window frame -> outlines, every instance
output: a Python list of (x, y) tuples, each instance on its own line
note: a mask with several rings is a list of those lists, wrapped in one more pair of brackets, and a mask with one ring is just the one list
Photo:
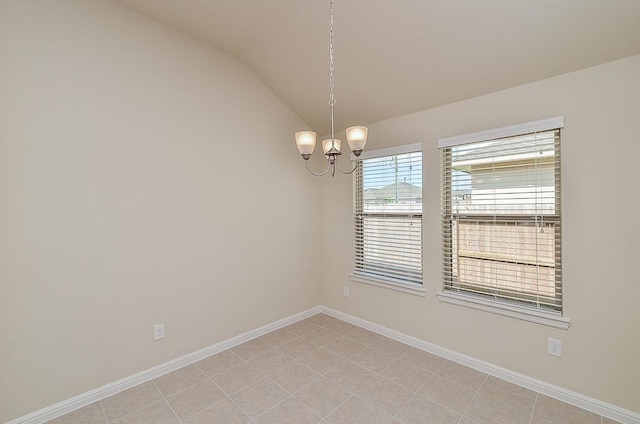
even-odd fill
[[(452, 206), (453, 200), (444, 196), (452, 196), (452, 169), (447, 170), (443, 159), (441, 174), (441, 200), (443, 205), (441, 219), (443, 251), (442, 252), (443, 279), (442, 289), (436, 294), (440, 301), (498, 314), (563, 329), (568, 329), (571, 320), (564, 315), (562, 297), (554, 310), (542, 308), (533, 306), (524, 300), (526, 295), (522, 294), (523, 302), (509, 301), (488, 295), (476, 294), (453, 289), (450, 281), (446, 279), (446, 263), (452, 265), (454, 258), (454, 247), (445, 248), (447, 241), (453, 240), (453, 219), (447, 221), (447, 216), (453, 215), (451, 210), (447, 211), (447, 205)], [(439, 139), (438, 147), (445, 155), (445, 149), (461, 145), (487, 141), (510, 137), (522, 136), (538, 132), (560, 130), (564, 127), (564, 116), (559, 116), (552, 118), (546, 119), (464, 135)], [(556, 270), (556, 291), (563, 280), (558, 278), (557, 273), (561, 271), (561, 236), (560, 181), (557, 177), (553, 183), (556, 191), (555, 198), (556, 209), (553, 214), (544, 214), (544, 222), (556, 223), (558, 232), (556, 242), (560, 243), (560, 263), (555, 262)], [(484, 218), (495, 222), (495, 214), (457, 214), (457, 222), (472, 222), (479, 223)], [(500, 215), (505, 223), (520, 223), (529, 222), (537, 225), (536, 217), (527, 217), (520, 215), (511, 215)], [(560, 153), (559, 148), (554, 154), (554, 167), (559, 167)]]
[[(406, 213), (381, 214), (380, 218), (387, 217), (392, 218), (392, 216), (413, 219), (419, 217), (421, 223), (420, 242), (420, 258), (421, 280), (420, 284), (374, 273), (370, 273), (358, 268), (358, 234), (364, 234), (364, 220), (365, 214), (363, 210), (364, 206), (364, 192), (362, 170), (364, 160), (387, 157), (420, 152), (422, 165), (423, 161), (423, 148), (422, 143), (414, 143), (395, 147), (366, 151), (357, 159), (352, 154), (352, 160), (358, 159), (357, 166), (353, 179), (353, 216), (354, 242), (353, 271), (350, 275), (351, 281), (380, 287), (419, 296), (425, 296), (425, 291), (423, 283), (424, 264), (423, 243), (424, 239), (423, 226), (423, 210), (419, 213), (412, 212)], [(420, 176), (421, 186), (424, 178), (422, 172)], [(377, 214), (367, 214), (371, 217)]]

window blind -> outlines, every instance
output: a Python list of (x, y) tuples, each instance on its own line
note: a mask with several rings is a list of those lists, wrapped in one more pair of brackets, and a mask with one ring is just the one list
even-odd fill
[(558, 312), (562, 312), (561, 212), (560, 191), (560, 129), (549, 129), (513, 136), (477, 141), (440, 144), (441, 154), (443, 289), (502, 302)]
[(422, 151), (411, 152), (366, 158), (360, 161), (354, 175), (354, 275), (373, 278), (397, 283), (422, 284)]

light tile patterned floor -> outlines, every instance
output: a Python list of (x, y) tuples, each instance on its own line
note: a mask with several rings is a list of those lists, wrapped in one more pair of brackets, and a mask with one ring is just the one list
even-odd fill
[(613, 424), (610, 420), (387, 338), (324, 314), (317, 315), (258, 338), (151, 381), (147, 382), (54, 420), (50, 424), (392, 424)]

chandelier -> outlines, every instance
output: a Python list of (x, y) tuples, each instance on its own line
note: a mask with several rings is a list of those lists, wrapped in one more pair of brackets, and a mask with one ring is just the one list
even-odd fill
[[(327, 160), (327, 167), (323, 172), (317, 173), (311, 170), (309, 167), (308, 161), (315, 148), (316, 142), (316, 132), (306, 130), (295, 133), (295, 141), (299, 152), (305, 161), (307, 169), (310, 173), (316, 176), (322, 176), (331, 171), (332, 178), (335, 174), (336, 167), (342, 174), (351, 174), (357, 168), (357, 164), (349, 171), (342, 170), (337, 160), (341, 154), (341, 140), (335, 138), (334, 117), (334, 112), (336, 101), (334, 95), (334, 66), (333, 49), (334, 45), (333, 28), (334, 19), (333, 6), (333, 0), (329, 0), (329, 6), (330, 11), (329, 30), (329, 102), (331, 125), (331, 137), (322, 141), (322, 146), (324, 154)], [(359, 157), (365, 146), (367, 139), (368, 129), (363, 126), (353, 126), (346, 129), (346, 136), (347, 142), (354, 156)]]

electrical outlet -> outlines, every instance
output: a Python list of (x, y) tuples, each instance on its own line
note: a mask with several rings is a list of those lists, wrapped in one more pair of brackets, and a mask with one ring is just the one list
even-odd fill
[(548, 338), (548, 354), (553, 356), (560, 357), (562, 356), (561, 345), (561, 340), (550, 338)]
[(153, 331), (153, 340), (156, 341), (161, 339), (165, 337), (165, 328), (164, 323), (160, 323), (155, 325)]
[(348, 286), (344, 286), (343, 289), (343, 296), (345, 297), (349, 297), (349, 288)]

